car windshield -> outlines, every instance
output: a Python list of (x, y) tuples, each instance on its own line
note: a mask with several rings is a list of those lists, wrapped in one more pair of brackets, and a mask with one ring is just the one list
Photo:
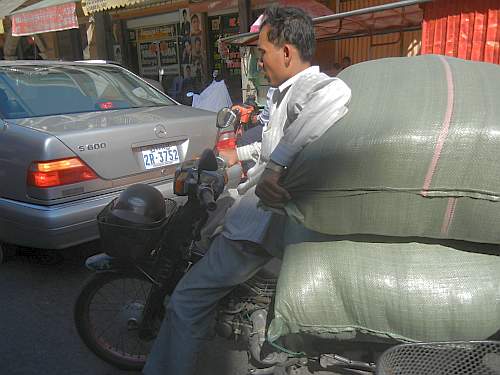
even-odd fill
[(157, 91), (128, 71), (118, 66), (84, 64), (72, 65), (68, 64), (34, 65), (0, 66), (0, 111), (3, 118), (10, 119), (99, 111), (134, 108), (174, 105), (175, 103), (165, 95)]

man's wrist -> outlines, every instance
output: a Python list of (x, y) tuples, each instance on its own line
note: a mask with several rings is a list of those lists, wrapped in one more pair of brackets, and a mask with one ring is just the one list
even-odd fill
[(274, 162), (275, 161), (270, 160), (266, 165), (265, 169), (268, 169), (277, 173), (281, 173), (280, 174), (287, 168), (285, 167)]

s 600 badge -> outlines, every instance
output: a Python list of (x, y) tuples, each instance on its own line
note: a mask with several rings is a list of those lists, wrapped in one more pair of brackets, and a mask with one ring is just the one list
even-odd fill
[(105, 142), (100, 142), (102, 143), (95, 143), (91, 144), (81, 145), (78, 146), (78, 150), (82, 152), (87, 151), (96, 151), (104, 149), (108, 146), (107, 145)]

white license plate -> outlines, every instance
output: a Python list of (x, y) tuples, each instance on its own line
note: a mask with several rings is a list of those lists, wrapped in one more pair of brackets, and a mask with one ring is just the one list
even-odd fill
[(160, 167), (179, 163), (180, 161), (179, 155), (178, 151), (177, 146), (160, 146), (154, 147), (141, 151), (145, 168), (146, 170)]

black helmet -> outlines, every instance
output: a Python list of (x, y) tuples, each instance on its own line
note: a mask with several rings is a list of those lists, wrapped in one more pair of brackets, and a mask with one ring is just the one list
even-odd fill
[(150, 185), (142, 184), (134, 184), (123, 191), (114, 202), (108, 214), (108, 222), (112, 222), (123, 225), (130, 224), (153, 224), (162, 221), (166, 216), (166, 207), (164, 198), (160, 191)]

